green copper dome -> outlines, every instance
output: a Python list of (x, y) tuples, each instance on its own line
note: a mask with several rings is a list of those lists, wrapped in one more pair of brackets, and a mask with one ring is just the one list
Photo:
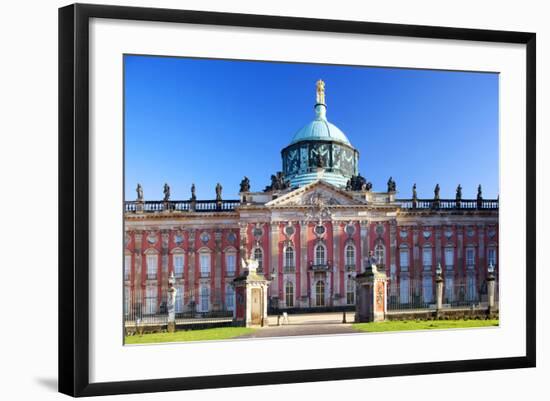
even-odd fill
[(337, 127), (326, 119), (327, 108), (325, 102), (324, 82), (320, 79), (317, 83), (317, 91), (315, 109), (315, 119), (296, 132), (290, 144), (282, 150), (283, 168), (285, 179), (289, 181), (292, 187), (299, 187), (318, 180), (322, 180), (339, 187), (344, 188), (351, 177), (358, 174), (358, 151), (353, 147), (344, 133)]
[(312, 121), (296, 132), (291, 142), (293, 144), (302, 141), (312, 140), (331, 141), (336, 141), (352, 146), (345, 134), (337, 127), (326, 119), (326, 105), (322, 104), (316, 104), (315, 108), (316, 118)]

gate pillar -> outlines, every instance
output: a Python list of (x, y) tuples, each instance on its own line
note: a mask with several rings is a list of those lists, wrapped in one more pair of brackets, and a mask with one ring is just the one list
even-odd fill
[(234, 314), (234, 322), (238, 325), (247, 327), (254, 326), (262, 326), (267, 325), (267, 299), (268, 287), (270, 283), (265, 277), (263, 273), (257, 271), (258, 265), (258, 261), (252, 259), (245, 262), (243, 259), (243, 273), (233, 280), (233, 284), (235, 288), (235, 294), (236, 300)]
[(385, 272), (379, 272), (376, 265), (372, 255), (368, 260), (365, 272), (356, 276), (356, 283), (357, 297), (355, 322), (372, 322), (383, 321), (386, 319), (387, 307), (387, 278)]

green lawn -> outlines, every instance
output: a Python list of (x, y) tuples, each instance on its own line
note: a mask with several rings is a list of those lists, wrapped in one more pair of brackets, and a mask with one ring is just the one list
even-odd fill
[(411, 320), (409, 321), (389, 321), (365, 323), (356, 323), (352, 325), (356, 330), (368, 332), (404, 331), (411, 330), (449, 329), (454, 328), (471, 328), (476, 327), (499, 326), (499, 320), (444, 320), (422, 321)]
[(223, 327), (219, 328), (214, 328), (198, 330), (178, 331), (171, 333), (159, 333), (145, 334), (141, 336), (137, 335), (129, 336), (125, 336), (125, 344), (140, 344), (151, 343), (174, 342), (199, 341), (214, 340), (220, 340), (233, 338), (242, 335), (251, 333), (255, 331), (255, 329), (242, 327)]

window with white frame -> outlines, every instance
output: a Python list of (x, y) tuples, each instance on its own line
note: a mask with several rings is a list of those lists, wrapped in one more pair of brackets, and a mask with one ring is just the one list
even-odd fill
[(318, 265), (325, 265), (326, 263), (326, 249), (324, 245), (322, 244), (318, 244), (315, 248), (315, 264)]
[(182, 313), (184, 308), (183, 309), (184, 301), (184, 287), (183, 285), (179, 285), (175, 287), (177, 292), (176, 293), (175, 308), (175, 312), (178, 313)]
[(258, 268), (256, 268), (260, 271), (263, 271), (263, 250), (260, 248), (255, 248), (254, 253), (254, 258), (258, 263)]
[(450, 303), (454, 301), (454, 278), (451, 276), (446, 276), (445, 279), (445, 292), (444, 290), (445, 296), (444, 294), (445, 299), (445, 303)]
[(293, 282), (289, 281), (288, 280), (285, 284), (285, 301), (286, 307), (294, 307), (294, 286)]
[(400, 259), (400, 269), (403, 273), (409, 270), (409, 250), (408, 248), (407, 248), (400, 249), (399, 257)]
[(445, 257), (444, 255), (445, 263), (445, 268), (448, 270), (453, 270), (454, 266), (454, 249), (452, 248), (445, 248)]
[(374, 255), (376, 259), (378, 265), (383, 266), (385, 263), (385, 249), (384, 245), (380, 244), (378, 244), (377, 246), (376, 244), (374, 251)]
[(129, 280), (130, 276), (130, 272), (131, 266), (132, 256), (130, 255), (125, 255), (124, 264), (124, 280)]
[(473, 269), (475, 265), (475, 250), (473, 247), (470, 247), (466, 248), (466, 264), (468, 269)]
[(409, 299), (410, 289), (409, 282), (409, 278), (405, 276), (400, 278), (400, 286), (399, 290), (400, 304), (407, 304), (410, 302)]
[(208, 285), (204, 284), (206, 285), (201, 285), (200, 290), (200, 300), (199, 304), (200, 308), (200, 312), (208, 312), (209, 308), (210, 289), (209, 289)]
[(156, 313), (157, 295), (157, 288), (155, 287), (147, 287), (146, 291), (145, 314), (147, 315), (154, 314)]
[(200, 255), (200, 273), (201, 277), (209, 277), (210, 275), (211, 256), (209, 252), (201, 252)]
[(158, 265), (158, 255), (154, 254), (156, 255), (147, 255), (146, 261), (147, 265), (147, 279), (156, 279), (157, 277)]
[(491, 265), (494, 267), (496, 266), (497, 262), (497, 255), (496, 248), (490, 247), (492, 248), (488, 248), (488, 255), (487, 260), (488, 266)]
[(422, 257), (424, 270), (431, 270), (432, 268), (432, 248), (430, 247), (425, 247), (427, 248), (423, 248)]
[(345, 249), (345, 258), (346, 262), (345, 263), (347, 267), (354, 268), (356, 264), (355, 247), (354, 245), (350, 244), (348, 244)]
[(325, 306), (325, 293), (324, 295), (325, 289), (325, 285), (324, 281), (320, 280), (316, 283), (315, 287), (316, 299), (316, 306)]
[(184, 269), (184, 254), (175, 254), (173, 257), (174, 270), (174, 274), (176, 278), (181, 278), (183, 277)]
[(234, 253), (229, 253), (227, 254), (226, 255), (226, 273), (228, 276), (232, 276), (235, 274), (236, 268), (236, 254)]
[(351, 277), (347, 279), (346, 288), (346, 303), (349, 305), (355, 304), (355, 282)]
[(294, 263), (294, 258), (295, 252), (294, 254), (294, 249), (292, 246), (288, 246), (285, 248), (284, 255), (284, 268), (289, 269), (290, 269), (294, 268), (295, 264)]
[(477, 293), (478, 295), (476, 284), (476, 278), (472, 271), (468, 274), (467, 281), (466, 296), (468, 301), (473, 301), (477, 300)]
[(422, 281), (423, 289), (423, 295), (424, 301), (425, 303), (429, 303), (433, 302), (433, 294), (432, 277), (428, 275), (429, 276), (424, 276)]
[(129, 312), (130, 298), (130, 288), (125, 286), (124, 291), (124, 312), (125, 316), (127, 316)]
[(232, 311), (234, 310), (235, 300), (235, 291), (233, 286), (229, 284), (226, 285), (225, 299), (225, 303), (226, 309)]

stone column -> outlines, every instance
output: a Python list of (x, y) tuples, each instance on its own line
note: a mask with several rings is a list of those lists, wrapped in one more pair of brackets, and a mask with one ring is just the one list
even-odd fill
[(171, 275), (168, 280), (167, 297), (167, 310), (168, 314), (167, 325), (168, 332), (172, 333), (176, 331), (175, 318), (175, 303), (177, 294), (177, 290), (174, 286), (175, 280), (173, 271)]
[(390, 264), (389, 268), (390, 269), (386, 268), (386, 273), (389, 272), (390, 274), (395, 273), (396, 269), (396, 263), (397, 241), (396, 236), (397, 226), (395, 218), (394, 220), (390, 221), (390, 242), (389, 246), (390, 256)]
[(140, 317), (142, 305), (143, 300), (142, 275), (142, 241), (143, 235), (141, 231), (136, 231), (134, 238), (134, 257), (135, 261), (134, 280), (134, 291), (132, 305), (134, 309), (134, 313), (136, 317)]
[[(269, 264), (271, 272), (269, 277), (272, 277), (272, 287), (271, 292), (276, 300), (276, 306), (280, 308), (281, 301), (279, 298), (279, 275), (283, 273), (278, 270), (279, 260), (279, 246), (278, 242), (279, 232), (279, 222), (271, 222), (270, 227), (270, 244), (269, 255), (271, 256)], [(267, 259), (265, 255), (263, 259)]]
[(307, 261), (307, 237), (308, 223), (305, 221), (300, 221), (300, 261), (298, 266), (300, 274), (300, 293), (301, 291), (300, 307), (307, 307), (308, 305), (307, 294), (308, 296), (307, 275), (308, 270)]
[(441, 274), (441, 268), (439, 264), (438, 271), (436, 274), (435, 280), (436, 286), (436, 315), (437, 317), (441, 316), (443, 302), (442, 304), (443, 296), (443, 281), (444, 281)]
[(360, 221), (360, 233), (361, 237), (360, 246), (360, 259), (361, 263), (360, 270), (362, 272), (366, 271), (363, 262), (368, 256), (369, 254), (369, 222), (365, 220)]
[(495, 300), (495, 277), (493, 273), (494, 272), (489, 272), (487, 277), (488, 309), (488, 314), (491, 315), (495, 313), (497, 309), (496, 307)]
[(410, 276), (412, 276), (412, 280), (409, 283), (411, 290), (411, 294), (414, 294), (414, 296), (418, 296), (417, 291), (421, 290), (421, 285), (420, 281), (422, 278), (421, 274), (423, 270), (423, 266), (421, 264), (420, 257), (419, 236), (420, 228), (417, 224), (412, 230), (413, 240), (412, 270), (413, 270)]
[(355, 322), (371, 322), (384, 321), (386, 317), (387, 307), (387, 289), (386, 291), (387, 281), (386, 274), (378, 271), (374, 263), (369, 263), (369, 265), (364, 273), (359, 274), (356, 278), (357, 292), (357, 304)]
[(340, 260), (340, 234), (341, 236), (340, 222), (336, 221), (332, 221), (333, 233), (333, 274), (334, 278), (333, 280), (334, 288), (333, 295), (339, 294), (339, 298), (334, 297), (334, 305), (339, 305), (341, 302), (343, 294), (340, 293), (340, 271), (344, 269), (344, 262)]
[(215, 232), (215, 248), (214, 267), (215, 276), (214, 283), (215, 292), (214, 293), (214, 301), (213, 310), (221, 310), (221, 293), (222, 271), (222, 232), (218, 228)]
[(195, 307), (197, 298), (197, 294), (195, 294), (195, 287), (196, 282), (195, 273), (195, 239), (196, 231), (193, 229), (189, 231), (188, 252), (188, 261), (189, 265), (188, 270), (188, 281), (187, 285), (189, 297), (189, 304), (193, 311), (197, 310)]
[(161, 303), (167, 298), (168, 271), (169, 260), (169, 232), (166, 230), (162, 230), (161, 233), (161, 294)]

